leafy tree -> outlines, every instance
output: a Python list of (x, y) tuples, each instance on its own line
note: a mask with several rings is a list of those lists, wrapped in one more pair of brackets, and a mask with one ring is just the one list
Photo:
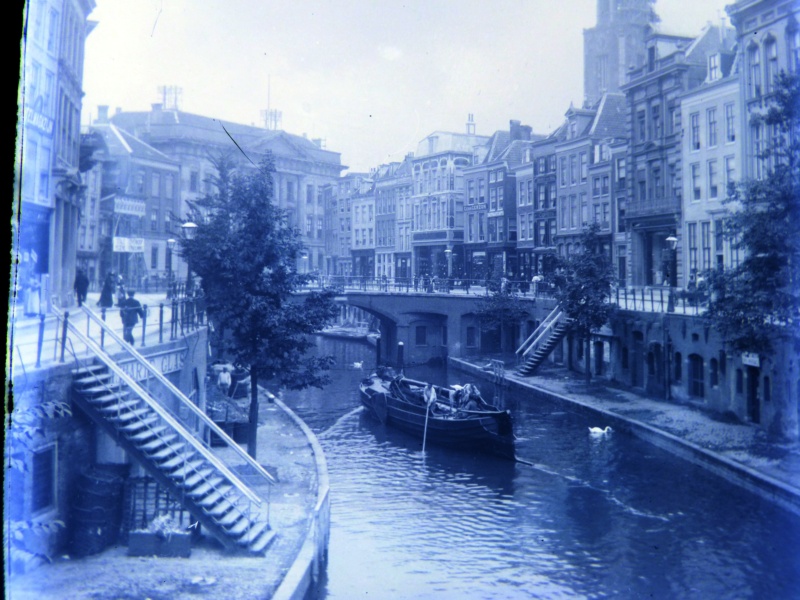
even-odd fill
[(329, 381), (326, 371), (332, 365), (332, 358), (306, 354), (313, 345), (310, 335), (324, 327), (336, 314), (332, 291), (312, 292), (299, 296), (292, 295), (309, 277), (296, 271), (296, 260), (304, 248), (299, 233), (288, 226), (286, 216), (273, 202), (274, 159), (269, 154), (258, 167), (244, 172), (235, 172), (230, 157), (221, 157), (216, 162), (218, 173), (213, 180), (216, 190), (193, 205), (191, 215), (198, 225), (194, 239), (181, 241), (182, 250), (192, 269), (201, 279), (209, 318), (224, 334), (215, 337), (223, 354), (233, 355), (236, 361), (249, 367), (251, 382), (248, 453), (255, 458), (256, 454), (259, 382), (274, 381), (293, 390), (312, 386), (321, 387)]
[(492, 291), (486, 296), (478, 300), (475, 314), (479, 321), (482, 331), (500, 330), (500, 345), (501, 351), (507, 350), (509, 336), (507, 331), (510, 326), (518, 326), (521, 321), (529, 316), (528, 309), (533, 306), (533, 301), (524, 301), (516, 294), (512, 293), (502, 285), (498, 285), (496, 291)]
[(798, 287), (800, 271), (800, 76), (781, 73), (776, 80), (775, 92), (769, 99), (766, 109), (751, 117), (751, 124), (760, 124), (771, 133), (772, 146), (760, 156), (768, 167), (765, 178), (742, 181), (728, 190), (725, 236), (744, 259), (738, 264), (724, 270), (716, 270), (707, 274), (711, 295), (706, 316), (708, 322), (720, 332), (726, 344), (735, 351), (771, 354), (774, 350), (774, 341), (788, 334), (798, 343), (800, 339), (797, 325), (800, 314), (800, 300)]
[(571, 255), (568, 259), (560, 261), (558, 274), (556, 276), (556, 289), (555, 296), (568, 316), (572, 319), (572, 328), (584, 342), (586, 362), (585, 374), (587, 383), (591, 380), (591, 371), (589, 363), (591, 335), (607, 323), (615, 306), (609, 302), (613, 273), (610, 258), (603, 248), (603, 240), (599, 233), (599, 225), (593, 222), (581, 235), (579, 251)]

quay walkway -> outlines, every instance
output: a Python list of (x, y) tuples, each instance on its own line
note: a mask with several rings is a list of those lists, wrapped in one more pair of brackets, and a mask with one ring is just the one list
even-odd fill
[[(327, 546), (330, 506), (327, 469), (322, 451), (314, 435), (290, 409), (261, 387), (257, 454), (258, 462), (277, 479), (277, 484), (255, 489), (269, 504), (271, 526), (277, 534), (264, 557), (229, 556), (207, 535), (194, 541), (190, 558), (127, 557), (127, 546), (116, 545), (98, 554), (77, 558), (65, 554), (51, 557), (51, 563), (8, 578), (5, 587), (9, 600), (107, 598), (161, 598), (188, 599), (209, 594), (221, 598), (302, 598), (321, 570)], [(72, 360), (72, 356), (90, 355), (88, 348), (68, 347), (63, 358), (63, 320), (53, 315), (26, 317), (14, 318), (8, 349), (15, 354), (7, 364), (7, 377), (12, 381)], [(206, 323), (197, 304), (173, 303), (162, 294), (137, 294), (136, 298), (150, 309), (148, 319), (135, 328), (136, 347), (155, 345), (190, 333)], [(121, 336), (122, 326), (118, 308), (106, 309), (106, 321)], [(83, 312), (73, 307), (70, 312), (73, 324), (92, 326)], [(90, 293), (86, 305), (96, 312), (97, 293)], [(105, 349), (113, 352), (117, 347), (107, 338)], [(225, 447), (217, 453), (230, 452)]]
[[(800, 516), (800, 443), (786, 443), (770, 440), (762, 429), (750, 424), (730, 421), (698, 404), (651, 399), (603, 380), (594, 379), (587, 387), (582, 374), (548, 364), (543, 365), (535, 376), (520, 376), (514, 370), (515, 360), (504, 356), (506, 367), (502, 375), (506, 384), (520, 390), (532, 401), (543, 400), (559, 402), (573, 410), (594, 416), (598, 427), (609, 425), (618, 432), (628, 432), (699, 465), (780, 505)], [(451, 366), (491, 380), (499, 376), (489, 368), (487, 360), (468, 360), (449, 358)]]

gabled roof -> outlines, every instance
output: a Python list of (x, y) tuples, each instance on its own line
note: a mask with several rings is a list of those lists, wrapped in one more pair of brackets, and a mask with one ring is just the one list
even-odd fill
[(160, 162), (166, 163), (170, 165), (178, 165), (179, 163), (135, 136), (111, 123), (93, 125), (90, 130), (101, 135), (106, 145), (109, 155), (114, 156), (127, 155), (133, 158), (145, 159)]
[(624, 138), (626, 135), (626, 120), (627, 108), (625, 95), (618, 93), (605, 93), (602, 97), (599, 104), (596, 115), (587, 134), (602, 138)]
[(341, 166), (340, 153), (321, 149), (313, 142), (304, 137), (291, 134), (281, 130), (269, 130), (251, 125), (246, 125), (177, 110), (155, 109), (147, 112), (119, 112), (111, 117), (112, 122), (147, 139), (152, 143), (170, 140), (183, 140), (221, 146), (233, 146), (232, 138), (241, 148), (250, 149), (256, 152), (270, 150), (280, 155)]

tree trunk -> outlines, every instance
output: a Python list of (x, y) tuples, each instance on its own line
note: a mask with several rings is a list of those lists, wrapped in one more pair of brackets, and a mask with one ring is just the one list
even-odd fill
[(259, 408), (258, 393), (258, 376), (257, 369), (252, 365), (250, 370), (251, 390), (251, 395), (249, 411), (248, 449), (248, 453), (255, 461), (257, 452), (257, 439), (258, 417)]
[(590, 354), (591, 346), (591, 336), (587, 335), (585, 338), (585, 348), (584, 353), (585, 361), (585, 381), (588, 385), (591, 380), (591, 358)]

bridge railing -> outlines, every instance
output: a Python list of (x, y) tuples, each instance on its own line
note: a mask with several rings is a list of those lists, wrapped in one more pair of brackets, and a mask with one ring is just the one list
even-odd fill
[(306, 289), (321, 289), (325, 288), (351, 292), (421, 293), (476, 295), (487, 295), (503, 288), (510, 293), (526, 297), (552, 298), (551, 288), (540, 283), (536, 284), (526, 281), (509, 279), (502, 282), (483, 279), (454, 277), (450, 278), (442, 277), (399, 277), (395, 278), (352, 276), (321, 276), (306, 284)]

